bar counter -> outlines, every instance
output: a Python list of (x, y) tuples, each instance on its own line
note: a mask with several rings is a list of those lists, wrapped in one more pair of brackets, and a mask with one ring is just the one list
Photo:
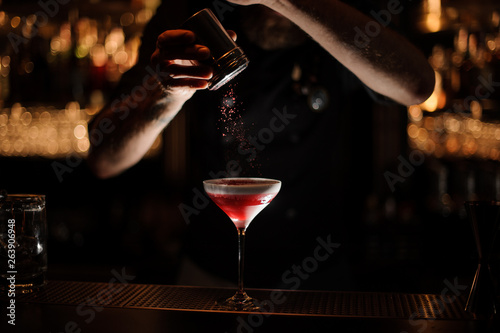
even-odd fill
[[(15, 327), (8, 323), (9, 317), (2, 315), (1, 332), (73, 333), (84, 332), (139, 332), (143, 333), (164, 332), (290, 332), (394, 332), (398, 333), (415, 332), (498, 332), (498, 322), (481, 319), (464, 311), (465, 298), (452, 295), (383, 293), (247, 289), (248, 293), (261, 301), (262, 311), (256, 312), (223, 311), (215, 304), (215, 300), (233, 295), (235, 289), (180, 286), (133, 284), (112, 282), (106, 283), (63, 281), (50, 281), (43, 289), (35, 293), (15, 295)], [(1, 300), (4, 314), (9, 299), (3, 294)]]

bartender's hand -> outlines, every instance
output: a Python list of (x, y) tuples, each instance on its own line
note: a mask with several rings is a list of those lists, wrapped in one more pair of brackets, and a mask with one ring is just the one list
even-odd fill
[[(187, 100), (193, 95), (196, 90), (205, 89), (208, 87), (208, 80), (212, 77), (213, 72), (211, 67), (200, 63), (200, 61), (205, 60), (210, 56), (210, 51), (206, 46), (197, 44), (195, 42), (196, 37), (193, 31), (179, 29), (177, 30), (167, 30), (158, 36), (155, 50), (151, 57), (151, 62), (154, 66), (159, 65), (162, 74), (159, 78), (161, 82), (169, 94), (169, 97), (175, 96)], [(236, 39), (236, 33), (228, 29), (228, 33), (234, 41)]]
[(193, 95), (196, 90), (208, 88), (208, 81), (212, 76), (212, 70), (210, 66), (204, 65), (199, 62), (208, 58), (210, 54), (210, 50), (206, 46), (200, 45), (195, 43), (195, 35), (192, 31), (186, 30), (168, 30), (160, 34), (157, 40), (156, 49), (151, 57), (151, 61), (154, 66), (158, 65), (162, 74), (159, 78), (169, 95), (181, 96), (187, 100)]

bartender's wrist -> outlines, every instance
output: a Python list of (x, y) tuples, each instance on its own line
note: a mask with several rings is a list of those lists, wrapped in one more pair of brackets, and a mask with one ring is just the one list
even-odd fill
[(145, 114), (147, 119), (156, 123), (161, 126), (166, 126), (177, 114), (182, 108), (184, 104), (192, 95), (192, 93), (185, 93), (166, 87), (158, 81), (157, 87), (153, 90), (151, 90), (147, 97), (149, 101), (146, 105), (146, 110)]

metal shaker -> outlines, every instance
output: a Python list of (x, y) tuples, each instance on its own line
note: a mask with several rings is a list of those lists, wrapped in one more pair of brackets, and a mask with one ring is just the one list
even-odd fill
[(249, 61), (242, 49), (238, 47), (223, 27), (221, 23), (210, 9), (206, 8), (193, 15), (182, 24), (181, 28), (193, 31), (196, 35), (197, 40), (196, 42), (209, 48), (211, 52), (210, 58), (202, 62), (211, 66), (214, 72), (213, 76), (209, 81), (209, 90), (216, 90), (231, 80), (245, 69), (248, 65)]

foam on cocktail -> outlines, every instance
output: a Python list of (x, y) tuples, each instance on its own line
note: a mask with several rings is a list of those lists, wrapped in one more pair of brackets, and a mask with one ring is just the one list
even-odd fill
[(281, 182), (276, 180), (263, 178), (225, 178), (221, 179), (215, 179), (204, 181), (205, 191), (215, 194), (255, 194), (278, 193), (281, 186)]

